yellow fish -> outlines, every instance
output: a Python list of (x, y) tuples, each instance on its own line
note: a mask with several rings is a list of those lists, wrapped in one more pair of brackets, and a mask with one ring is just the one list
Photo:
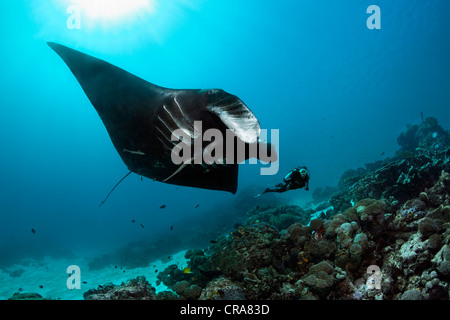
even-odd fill
[(184, 269), (184, 273), (187, 274), (191, 273), (191, 269), (189, 267), (185, 267)]

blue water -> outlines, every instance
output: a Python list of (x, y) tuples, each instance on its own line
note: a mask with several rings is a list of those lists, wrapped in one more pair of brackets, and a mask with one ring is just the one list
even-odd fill
[[(0, 265), (6, 265), (20, 258), (111, 250), (133, 241), (165, 238), (181, 244), (194, 233), (219, 232), (225, 216), (239, 210), (243, 191), (264, 189), (268, 184), (277, 184), (292, 167), (305, 164), (311, 170), (310, 193), (303, 190), (291, 191), (282, 196), (289, 201), (307, 201), (316, 187), (335, 186), (343, 171), (392, 155), (398, 149), (396, 138), (408, 123), (420, 123), (420, 114), (436, 117), (446, 130), (450, 124), (450, 29), (448, 25), (449, 0), (390, 1), (386, 0), (356, 1), (271, 1), (259, 0), (169, 1), (155, 0), (155, 12), (147, 15), (143, 13), (135, 20), (108, 26), (82, 20), (80, 29), (68, 29), (66, 25), (68, 1), (3, 1), (0, 13), (1, 42), (0, 109)], [(264, 129), (280, 129), (279, 172), (273, 176), (260, 176), (258, 165), (242, 165), (240, 171), (238, 194), (173, 186), (132, 175), (120, 185), (102, 207), (97, 206), (127, 170), (113, 146), (101, 120), (66, 65), (47, 45), (46, 41), (54, 41), (103, 59), (158, 85), (173, 88), (221, 88), (240, 97), (257, 116)], [(376, 3), (381, 9), (381, 30), (368, 30), (366, 7)]]

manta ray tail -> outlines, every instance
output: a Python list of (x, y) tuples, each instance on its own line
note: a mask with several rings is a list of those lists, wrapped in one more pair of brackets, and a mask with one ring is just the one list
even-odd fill
[(129, 172), (116, 184), (108, 194), (104, 200), (100, 203), (99, 207), (103, 205), (111, 194), (120, 183), (133, 172), (131, 171)]

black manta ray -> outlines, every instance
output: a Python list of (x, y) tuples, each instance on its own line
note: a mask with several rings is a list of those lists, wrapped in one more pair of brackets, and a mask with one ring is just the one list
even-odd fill
[[(252, 145), (256, 145), (259, 151), (263, 144), (259, 140), (261, 128), (257, 119), (247, 106), (237, 97), (220, 89), (191, 89), (181, 90), (164, 88), (148, 82), (107, 62), (56, 43), (51, 42), (47, 43), (66, 63), (78, 81), (103, 122), (114, 146), (130, 172), (158, 181), (177, 185), (225, 191), (233, 193), (237, 192), (238, 170), (238, 162), (229, 160), (211, 164), (173, 163), (171, 153), (176, 146), (171, 133), (179, 129), (189, 137), (195, 138), (198, 133), (193, 122), (201, 121), (202, 130), (217, 129), (225, 136), (227, 129), (232, 131), (235, 139), (244, 143), (247, 149)], [(273, 154), (274, 150), (270, 147), (269, 153)]]

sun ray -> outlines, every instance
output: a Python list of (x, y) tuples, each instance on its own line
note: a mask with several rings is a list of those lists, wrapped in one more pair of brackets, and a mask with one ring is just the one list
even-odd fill
[(89, 19), (114, 21), (115, 20), (129, 19), (143, 13), (150, 14), (154, 13), (155, 7), (155, 0), (72, 0), (72, 4), (77, 5), (84, 11)]

